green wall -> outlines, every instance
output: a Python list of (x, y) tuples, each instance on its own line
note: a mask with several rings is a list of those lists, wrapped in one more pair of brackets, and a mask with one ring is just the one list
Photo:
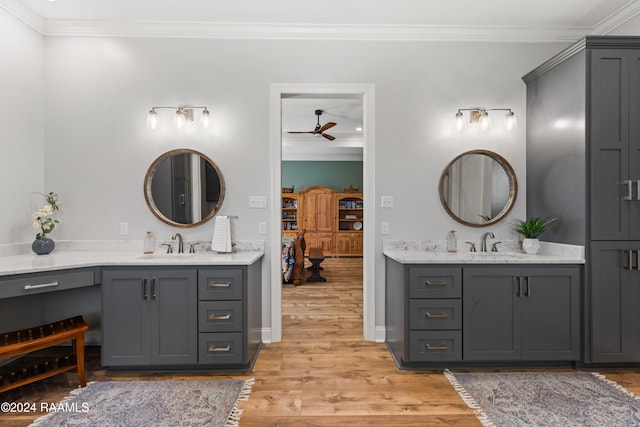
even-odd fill
[(363, 188), (363, 161), (283, 161), (281, 170), (282, 180), (282, 187), (294, 187), (295, 192), (317, 185), (324, 186), (340, 192), (351, 186), (358, 189), (362, 192)]

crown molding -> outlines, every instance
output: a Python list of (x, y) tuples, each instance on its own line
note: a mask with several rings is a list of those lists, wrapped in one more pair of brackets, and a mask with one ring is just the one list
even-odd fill
[(25, 24), (41, 34), (44, 34), (44, 19), (30, 8), (26, 6), (21, 2), (16, 0), (0, 0), (0, 7), (12, 15)]
[(610, 15), (594, 26), (593, 30), (590, 34), (597, 35), (605, 35), (607, 34), (636, 16), (640, 13), (640, 2), (632, 0), (620, 9)]
[(43, 35), (48, 36), (121, 37), (150, 37), (238, 39), (287, 39), (310, 40), (359, 40), (382, 41), (461, 41), (492, 42), (574, 42), (590, 32), (591, 28), (583, 27), (561, 28), (518, 27), (512, 26), (493, 27), (485, 26), (446, 26), (348, 25), (310, 24), (299, 25), (281, 24), (193, 22), (125, 22), (54, 20), (45, 21)]
[(619, 10), (609, 16), (593, 27), (557, 27), (485, 26), (403, 25), (350, 25), (316, 24), (254, 23), (184, 22), (143, 22), (121, 21), (79, 20), (45, 20), (31, 9), (18, 0), (0, 0), (0, 7), (44, 36), (121, 37), (243, 39), (343, 40), (394, 41), (437, 41), (542, 43), (547, 42), (573, 43), (587, 35), (602, 35), (606, 34), (640, 14), (640, 2), (632, 0)]

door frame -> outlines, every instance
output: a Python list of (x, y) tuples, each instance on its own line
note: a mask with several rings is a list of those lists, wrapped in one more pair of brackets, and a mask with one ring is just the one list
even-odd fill
[(278, 342), (282, 340), (282, 278), (280, 257), (274, 254), (281, 246), (281, 232), (280, 213), (281, 207), (282, 117), (281, 100), (284, 95), (355, 95), (363, 97), (363, 192), (367, 226), (364, 228), (363, 239), (363, 335), (366, 340), (376, 341), (375, 310), (376, 305), (375, 296), (375, 176), (374, 170), (375, 160), (375, 85), (371, 84), (277, 84), (273, 83), (271, 87), (271, 207), (270, 227), (271, 233), (270, 245), (272, 252), (270, 259), (271, 273), (271, 331), (263, 334), (264, 342)]

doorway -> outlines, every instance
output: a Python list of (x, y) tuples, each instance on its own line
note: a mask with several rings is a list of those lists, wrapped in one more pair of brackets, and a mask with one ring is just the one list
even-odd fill
[[(271, 210), (270, 227), (272, 231), (270, 245), (273, 254), (280, 245), (281, 212), (282, 146), (282, 99), (294, 96), (325, 98), (355, 97), (362, 100), (363, 112), (362, 147), (364, 209), (367, 214), (367, 223), (371, 225), (364, 227), (363, 244), (363, 335), (366, 340), (377, 341), (375, 322), (375, 234), (374, 230), (375, 216), (374, 133), (374, 85), (327, 85), (305, 84), (273, 84), (271, 92), (271, 119), (272, 123), (271, 144), (272, 161), (271, 194)], [(277, 342), (282, 340), (282, 293), (280, 260), (278, 256), (270, 256), (271, 280), (271, 329), (262, 335), (265, 342)]]

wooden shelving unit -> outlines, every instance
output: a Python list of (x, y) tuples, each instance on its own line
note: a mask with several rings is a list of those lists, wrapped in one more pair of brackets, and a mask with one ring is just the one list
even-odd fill
[(281, 228), (283, 236), (295, 238), (297, 234), (299, 217), (298, 202), (299, 201), (298, 194), (290, 193), (282, 193), (281, 220)]
[(325, 187), (316, 186), (302, 190), (298, 193), (282, 193), (281, 220), (282, 235), (295, 238), (299, 229), (306, 229), (305, 237), (307, 250), (314, 247), (321, 247), (325, 256), (363, 256), (364, 207), (363, 194), (359, 193), (340, 193)]

